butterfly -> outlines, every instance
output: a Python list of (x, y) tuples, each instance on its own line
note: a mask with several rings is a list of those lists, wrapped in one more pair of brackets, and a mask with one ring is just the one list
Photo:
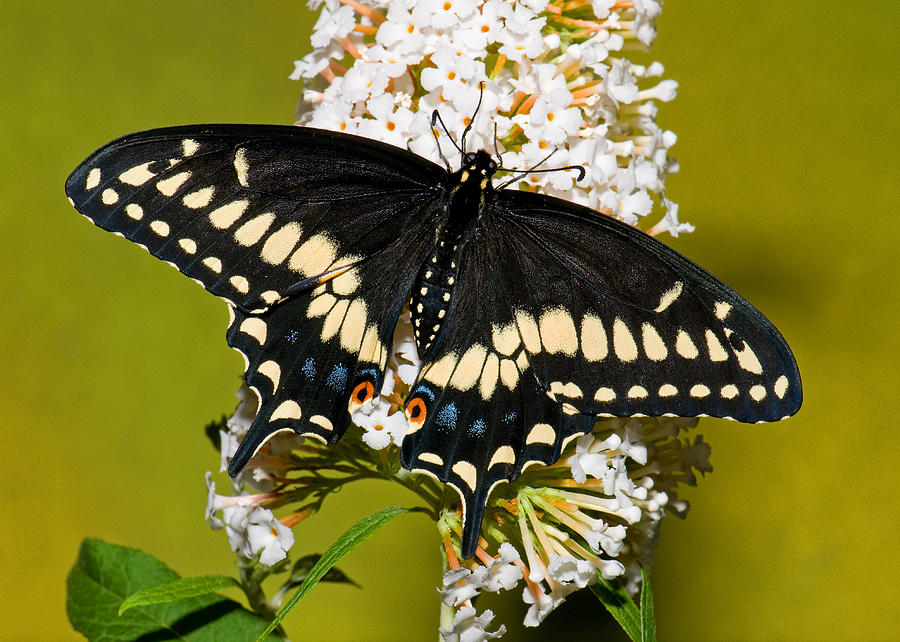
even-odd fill
[(77, 167), (67, 180), (66, 192), (75, 207), (97, 225), (137, 243), (226, 301), (232, 314), (226, 341), (246, 358), (245, 381), (259, 398), (259, 413), (229, 465), (235, 477), (269, 437), (285, 430), (334, 444), (348, 428), (351, 414), (380, 391), (398, 317), (408, 305), (422, 368), (405, 401), (409, 430), (402, 443), (402, 465), (450, 484), (461, 496), (463, 519), (461, 554), (470, 558), (476, 550), (485, 505), (494, 485), (515, 479), (530, 463), (554, 463), (567, 443), (591, 429), (597, 416), (717, 416), (748, 422), (776, 421), (796, 413), (803, 399), (796, 359), (775, 327), (736, 292), (675, 251), (641, 231), (585, 207), (537, 193), (495, 188), (491, 180), (499, 166), (487, 151), (462, 153), (461, 167), (454, 172), (401, 148), (357, 136), (305, 127), (218, 124), (163, 128), (125, 136), (102, 147)]

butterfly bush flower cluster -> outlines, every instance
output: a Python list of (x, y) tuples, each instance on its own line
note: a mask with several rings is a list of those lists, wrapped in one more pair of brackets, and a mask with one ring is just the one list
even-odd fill
[[(296, 62), (292, 78), (306, 81), (298, 124), (361, 135), (403, 147), (432, 160), (458, 166), (460, 156), (449, 141), (439, 150), (437, 138), (459, 140), (466, 129), (466, 149), (488, 149), (509, 169), (584, 167), (587, 175), (579, 182), (577, 170), (522, 174), (513, 187), (559, 196), (635, 225), (661, 211), (643, 227), (651, 234), (691, 231), (665, 193), (666, 176), (678, 168), (668, 152), (676, 136), (656, 125), (657, 103), (673, 99), (677, 83), (664, 79), (661, 65), (631, 63), (625, 52), (646, 49), (655, 37), (658, 0), (323, 0), (310, 0), (309, 7), (320, 12), (311, 40), (314, 51)], [(245, 563), (272, 565), (284, 560), (294, 542), (293, 527), (320, 509), (326, 497), (346, 483), (368, 477), (394, 480), (408, 487), (434, 515), (443, 544), (445, 571), (439, 591), (443, 606), (439, 631), (444, 640), (483, 640), (503, 635), (502, 624), (490, 632), (492, 612), (478, 613), (473, 601), (481, 592), (520, 589), (527, 608), (524, 624), (536, 627), (568, 594), (602, 578), (623, 578), (632, 593), (638, 590), (641, 566), (651, 562), (661, 518), (668, 513), (684, 515), (688, 505), (677, 497), (677, 486), (695, 483), (695, 473), (710, 471), (707, 444), (687, 433), (696, 419), (660, 418), (602, 419), (590, 433), (569, 444), (556, 464), (528, 468), (515, 482), (498, 486), (489, 500), (475, 558), (459, 558), (461, 515), (439, 481), (401, 469), (399, 449), (407, 429), (403, 402), (421, 367), (407, 312), (401, 316), (381, 393), (352, 413), (353, 426), (335, 447), (280, 434), (267, 442), (233, 483), (234, 496), (219, 495), (209, 474), (207, 518), (212, 527), (226, 530), (231, 547)], [(256, 413), (256, 396), (243, 387), (239, 408), (220, 433), (223, 472)], [(448, 132), (432, 128), (433, 111), (437, 110)]]

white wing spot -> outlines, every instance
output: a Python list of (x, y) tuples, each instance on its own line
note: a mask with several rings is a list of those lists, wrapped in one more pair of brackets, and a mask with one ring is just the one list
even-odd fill
[(616, 398), (616, 394), (614, 390), (608, 387), (600, 387), (596, 392), (594, 396), (594, 400), (600, 402), (608, 402), (613, 400)]
[(263, 213), (242, 224), (234, 233), (235, 240), (242, 246), (249, 247), (257, 243), (268, 230), (275, 218), (274, 213)]
[(733, 348), (739, 364), (742, 369), (755, 374), (762, 374), (763, 368), (760, 362), (755, 354), (748, 344), (744, 341), (743, 349), (739, 350)]
[(750, 388), (749, 393), (752, 399), (758, 402), (765, 398), (766, 394), (766, 389), (761, 385), (755, 385)]
[(583, 393), (579, 386), (572, 382), (564, 383), (560, 381), (553, 381), (550, 386), (550, 393), (555, 396), (560, 395), (572, 399), (579, 399), (583, 397)]
[(630, 398), (644, 398), (648, 396), (647, 390), (643, 387), (638, 385), (634, 385), (628, 390), (627, 395)]
[(118, 178), (120, 182), (133, 186), (141, 186), (157, 175), (149, 171), (149, 167), (152, 163), (152, 161), (135, 166), (120, 174)]
[(653, 361), (660, 361), (665, 360), (668, 355), (667, 349), (660, 335), (652, 324), (646, 322), (642, 324), (642, 337), (643, 347), (647, 357)]
[(221, 273), (222, 269), (222, 263), (220, 259), (214, 256), (210, 256), (203, 259), (202, 263), (211, 270), (216, 273)]
[(226, 229), (232, 226), (243, 214), (249, 205), (249, 201), (245, 199), (240, 199), (221, 206), (209, 213), (209, 220), (212, 225), (218, 229)]
[(506, 387), (510, 390), (514, 390), (518, 382), (519, 376), (519, 371), (514, 362), (509, 359), (503, 359), (500, 363), (500, 377), (503, 384)]
[(141, 220), (144, 214), (143, 210), (141, 206), (133, 203), (126, 205), (125, 211), (127, 215), (131, 218), (135, 220)]
[(474, 465), (466, 461), (458, 461), (452, 466), (451, 470), (459, 476), (469, 487), (473, 491), (475, 490), (477, 479), (477, 471)]
[(541, 346), (540, 336), (537, 325), (531, 315), (526, 312), (519, 311), (515, 313), (515, 318), (525, 349), (532, 354), (540, 352)]
[(732, 399), (738, 396), (739, 392), (738, 388), (733, 384), (729, 384), (722, 387), (720, 391), (721, 397), (728, 399)]
[(692, 397), (699, 398), (707, 397), (710, 393), (710, 389), (706, 385), (700, 384), (696, 384), (690, 389), (689, 393)]
[(481, 344), (472, 344), (459, 360), (451, 378), (449, 384), (458, 390), (463, 391), (470, 389), (476, 384), (482, 372), (484, 362), (487, 356), (487, 351)]
[(659, 313), (663, 312), (666, 309), (681, 295), (683, 288), (683, 281), (676, 281), (672, 287), (661, 295), (659, 304), (654, 310), (654, 312)]
[(280, 296), (279, 293), (273, 290), (268, 290), (261, 293), (260, 297), (264, 302), (270, 305), (275, 302), (279, 300)]
[(615, 352), (617, 356), (621, 361), (626, 362), (634, 361), (637, 357), (637, 347), (633, 337), (630, 331), (622, 320), (623, 319), (617, 317), (613, 324), (613, 343)]
[(164, 237), (170, 235), (170, 228), (169, 224), (164, 221), (159, 220), (155, 220), (150, 223), (149, 227), (152, 231), (158, 235)]
[(483, 400), (488, 400), (492, 397), (498, 381), (499, 375), (499, 359), (496, 354), (490, 353), (485, 361), (481, 374), (479, 385), (479, 391)]
[(328, 432), (333, 432), (333, 425), (330, 419), (324, 416), (320, 415), (314, 415), (309, 418), (310, 423), (320, 426), (324, 430)]
[(192, 176), (190, 171), (184, 171), (170, 177), (159, 181), (156, 185), (157, 190), (164, 195), (170, 197)]
[(661, 397), (669, 397), (674, 396), (678, 394), (678, 389), (673, 385), (668, 383), (663, 385), (659, 388), (658, 395)]
[(598, 317), (588, 314), (582, 318), (580, 344), (581, 342), (581, 349), (587, 361), (599, 361), (605, 358), (608, 353), (608, 345), (606, 332), (601, 321)]
[(292, 400), (288, 400), (281, 403), (275, 410), (270, 417), (270, 421), (273, 421), (281, 419), (300, 419), (302, 415), (301, 409), (298, 403)]
[(559, 352), (569, 355), (574, 355), (578, 348), (577, 335), (572, 317), (564, 308), (555, 308), (544, 313), (540, 319), (540, 334), (544, 349), (550, 354)]
[(92, 168), (88, 174), (85, 184), (85, 190), (91, 190), (95, 188), (99, 185), (101, 178), (101, 170), (98, 168)]
[(301, 226), (295, 222), (290, 222), (280, 228), (271, 234), (266, 240), (261, 251), (261, 258), (267, 263), (274, 265), (278, 265), (285, 261), (298, 241), (301, 235)]
[(259, 365), (256, 371), (265, 376), (272, 381), (273, 389), (277, 389), (279, 385), (281, 373), (281, 369), (278, 363), (272, 360), (268, 360)]
[(290, 257), (288, 265), (290, 269), (308, 277), (316, 276), (325, 273), (334, 262), (337, 255), (337, 245), (325, 235), (316, 234), (303, 243)]
[(185, 253), (192, 255), (196, 253), (197, 249), (197, 244), (193, 239), (187, 238), (183, 238), (178, 241), (179, 245)]
[(199, 148), (199, 144), (195, 140), (189, 139), (183, 139), (182, 142), (182, 155), (186, 157), (193, 155)]
[(786, 392), (788, 388), (789, 384), (788, 380), (786, 376), (782, 375), (776, 381), (774, 385), (773, 389), (776, 395), (779, 399), (783, 399)]
[(197, 209), (208, 206), (211, 201), (215, 190), (214, 186), (209, 186), (185, 195), (182, 200), (185, 206), (191, 209)]
[(714, 362), (725, 361), (729, 356), (712, 330), (707, 329), (705, 333), (710, 360)]
[(267, 336), (267, 323), (258, 317), (249, 317), (240, 324), (239, 331), (253, 337), (261, 346), (265, 343)]
[(535, 424), (526, 437), (526, 445), (537, 443), (549, 445), (554, 445), (556, 441), (556, 432), (550, 424), (542, 423)]
[(107, 188), (102, 192), (101, 197), (103, 204), (108, 205), (112, 205), (118, 202), (119, 196), (117, 192), (111, 188)]
[(326, 317), (322, 328), (321, 337), (322, 341), (327, 341), (337, 334), (343, 324), (350, 302), (348, 299), (340, 299), (328, 313)]
[(500, 354), (504, 356), (511, 356), (515, 350), (519, 347), (520, 343), (519, 333), (514, 322), (502, 327), (495, 324), (492, 327), (492, 339), (495, 350)]
[(247, 294), (249, 290), (249, 282), (244, 276), (237, 275), (230, 277), (229, 282), (239, 293), (243, 294)]
[(435, 453), (427, 452), (423, 452), (418, 456), (418, 460), (438, 466), (444, 466), (444, 461), (440, 456)]
[(676, 352), (682, 357), (686, 359), (694, 359), (699, 355), (699, 351), (687, 333), (682, 328), (678, 332), (676, 339)]
[(716, 302), (714, 307), (715, 315), (718, 319), (723, 321), (728, 315), (733, 307), (729, 303), (725, 302)]
[(488, 465), (488, 469), (497, 464), (509, 464), (511, 465), (515, 463), (515, 453), (512, 447), (507, 445), (499, 447), (494, 453)]
[(237, 150), (234, 156), (233, 165), (236, 172), (238, 183), (244, 187), (249, 187), (248, 180), (249, 164), (246, 158), (246, 149), (242, 147)]
[(423, 378), (439, 387), (443, 387), (447, 385), (456, 366), (457, 360), (457, 356), (454, 352), (446, 355), (436, 362), (432, 363), (423, 374)]

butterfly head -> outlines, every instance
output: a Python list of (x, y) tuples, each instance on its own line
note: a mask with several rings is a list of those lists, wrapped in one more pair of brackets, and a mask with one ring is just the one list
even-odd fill
[(468, 152), (463, 155), (460, 171), (460, 182), (463, 183), (470, 181), (480, 184), (481, 189), (485, 189), (490, 182), (491, 177), (495, 174), (499, 167), (498, 163), (493, 159), (489, 153), (483, 150), (475, 152)]

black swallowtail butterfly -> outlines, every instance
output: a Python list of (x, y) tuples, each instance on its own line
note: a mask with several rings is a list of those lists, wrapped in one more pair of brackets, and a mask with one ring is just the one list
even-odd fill
[(747, 422), (777, 421), (798, 411), (802, 386), (795, 360), (778, 330), (742, 297), (692, 262), (640, 231), (589, 209), (545, 195), (493, 188), (491, 179), (498, 166), (486, 151), (464, 154), (461, 170), (453, 172), (400, 148), (356, 136), (293, 126), (197, 125), (153, 130), (122, 137), (92, 154), (69, 176), (65, 190), (76, 208), (97, 225), (137, 243), (227, 301), (233, 314), (226, 340), (246, 357), (246, 382), (260, 397), (259, 413), (228, 469), (235, 476), (269, 436), (286, 429), (334, 444), (349, 426), (351, 411), (380, 390), (395, 324), (404, 305), (409, 305), (423, 368), (406, 401), (410, 430), (401, 447), (403, 466), (435, 476), (458, 490), (464, 509), (463, 556), (474, 554), (486, 500), (496, 483), (515, 479), (530, 462), (554, 463), (567, 441), (591, 428), (597, 416), (712, 415)]

